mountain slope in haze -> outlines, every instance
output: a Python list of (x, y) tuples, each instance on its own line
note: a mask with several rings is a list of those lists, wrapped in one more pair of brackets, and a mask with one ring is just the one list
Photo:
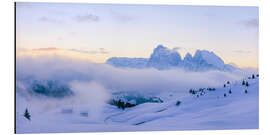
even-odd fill
[(145, 68), (147, 64), (148, 60), (147, 58), (135, 58), (119, 57), (111, 57), (113, 58), (109, 58), (106, 62), (108, 64), (112, 65), (116, 67), (125, 67), (140, 68)]

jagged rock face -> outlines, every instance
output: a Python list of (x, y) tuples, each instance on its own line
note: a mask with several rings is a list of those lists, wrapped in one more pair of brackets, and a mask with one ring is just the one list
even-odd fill
[(192, 55), (189, 53), (187, 53), (184, 58), (184, 62), (191, 62), (192, 60)]
[(224, 69), (225, 64), (224, 64), (223, 60), (216, 55), (212, 52), (211, 52), (204, 50), (197, 50), (194, 56), (191, 59), (191, 55), (189, 54), (186, 55), (186, 61), (183, 62), (185, 63), (184, 66), (185, 68), (194, 71), (203, 71), (211, 69), (215, 69), (220, 70)]
[(182, 67), (185, 69), (190, 70), (194, 71), (193, 70), (195, 69), (195, 65), (197, 65), (193, 62), (193, 58), (191, 54), (189, 53), (187, 53), (184, 58)]
[(206, 50), (197, 50), (194, 56), (193, 56), (189, 53), (188, 52), (182, 61), (181, 56), (177, 51), (173, 50), (167, 48), (162, 45), (158, 45), (154, 50), (149, 59), (145, 58), (119, 58), (115, 57), (108, 59), (106, 63), (112, 65), (116, 67), (120, 67), (139, 68), (155, 68), (161, 70), (163, 70), (173, 68), (182, 68), (186, 70), (195, 71), (203, 71), (212, 70), (231, 71), (237, 68), (233, 66), (228, 64), (225, 64), (223, 60), (214, 53)]
[(154, 52), (152, 53), (150, 58), (147, 64), (148, 67), (153, 67), (159, 69), (166, 69), (171, 67), (175, 67), (181, 63), (182, 62), (181, 57), (179, 53), (173, 50), (171, 50), (167, 48), (162, 45), (158, 45), (158, 47), (154, 49)]
[(211, 65), (212, 65), (218, 68), (222, 68), (224, 65), (224, 61), (222, 59), (212, 52), (211, 52), (204, 50), (200, 51), (202, 50), (197, 50), (195, 54), (193, 59), (194, 59), (195, 62), (200, 63), (205, 63)]

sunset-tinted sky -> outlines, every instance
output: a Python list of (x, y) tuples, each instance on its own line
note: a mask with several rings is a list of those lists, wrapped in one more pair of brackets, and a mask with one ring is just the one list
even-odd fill
[(29, 53), (33, 54), (57, 52), (69, 55), (73, 57), (86, 57), (95, 62), (104, 62), (110, 57), (149, 57), (153, 50), (159, 43), (172, 49), (177, 48), (182, 57), (188, 52), (194, 53), (197, 49), (203, 49), (213, 51), (227, 63), (234, 63), (241, 67), (258, 67), (258, 7), (200, 6), (159, 5), (126, 5), (104, 4), (98, 4), (50, 3), (22, 3), (20, 2), (16, 4), (16, 36), (17, 54)]

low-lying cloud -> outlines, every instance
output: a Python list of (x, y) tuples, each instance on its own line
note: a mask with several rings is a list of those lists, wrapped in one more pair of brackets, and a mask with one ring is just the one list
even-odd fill
[(102, 111), (103, 107), (108, 100), (110, 99), (110, 95), (108, 91), (100, 84), (94, 81), (88, 82), (74, 81), (70, 83), (70, 86), (73, 91), (74, 91), (75, 95), (75, 97), (73, 97), (75, 104), (86, 107), (84, 111), (87, 111), (90, 115), (91, 119), (98, 120)]
[[(112, 93), (117, 92), (135, 92), (142, 94), (154, 96), (163, 93), (175, 91), (182, 93), (187, 93), (188, 89), (192, 88), (209, 87), (221, 87), (227, 80), (231, 81), (238, 80), (249, 74), (246, 74), (242, 72), (238, 72), (231, 73), (218, 71), (198, 72), (188, 72), (180, 69), (164, 70), (161, 71), (153, 68), (143, 69), (118, 68), (105, 64), (94, 63), (87, 61), (78, 60), (56, 55), (42, 55), (40, 56), (21, 56), (16, 58), (16, 92), (17, 100), (16, 107), (19, 112), (23, 113), (25, 108), (29, 108), (33, 117), (45, 111), (57, 109), (65, 109), (67, 105), (67, 110), (71, 107), (73, 113), (87, 112), (89, 120), (98, 120), (102, 112)], [(31, 80), (50, 80), (57, 81), (66, 85), (71, 89), (74, 95), (66, 98), (59, 99), (32, 95), (28, 93)]]
[(244, 77), (246, 75), (242, 72), (235, 72), (233, 73), (217, 71), (197, 72), (188, 72), (184, 70), (180, 69), (163, 70), (161, 71), (153, 68), (143, 69), (117, 68), (106, 64), (94, 63), (86, 61), (81, 61), (53, 55), (55, 56), (21, 57), (17, 58), (17, 64), (16, 71), (17, 79), (31, 78), (39, 80), (60, 80), (66, 83), (70, 83), (73, 81), (93, 81), (97, 82), (104, 87), (112, 92), (113, 91), (133, 91), (149, 93), (157, 93), (167, 91), (186, 91), (190, 88), (207, 87), (215, 87), (222, 86), (223, 83), (228, 80), (238, 80)]

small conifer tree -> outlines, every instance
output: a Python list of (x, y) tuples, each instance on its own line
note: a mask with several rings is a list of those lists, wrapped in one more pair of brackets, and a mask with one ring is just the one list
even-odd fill
[(248, 81), (247, 83), (246, 81), (246, 87), (250, 86), (249, 85)]
[(29, 120), (31, 120), (30, 116), (31, 118), (31, 116), (27, 108), (26, 109), (24, 113), (24, 117)]
[(191, 89), (190, 88), (189, 93), (191, 93), (192, 95), (193, 90)]
[(176, 104), (176, 106), (179, 106), (181, 103), (181, 101), (177, 101)]

